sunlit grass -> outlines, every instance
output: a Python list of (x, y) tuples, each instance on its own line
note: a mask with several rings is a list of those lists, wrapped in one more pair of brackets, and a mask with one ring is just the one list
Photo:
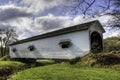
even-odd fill
[(53, 64), (55, 65), (50, 65), (41, 67), (33, 68), (23, 71), (19, 72), (18, 75), (12, 80), (119, 80), (120, 78), (120, 71), (108, 69), (102, 68), (94, 68), (78, 67), (80, 68), (73, 67), (67, 64)]
[(16, 67), (23, 66), (25, 64), (20, 62), (14, 61), (0, 61), (0, 68), (5, 67)]

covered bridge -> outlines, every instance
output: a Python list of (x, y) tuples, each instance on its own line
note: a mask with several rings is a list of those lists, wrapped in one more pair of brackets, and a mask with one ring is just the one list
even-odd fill
[(96, 51), (100, 52), (103, 51), (103, 34), (105, 31), (103, 27), (98, 20), (94, 21), (93, 21), (77, 25), (68, 27), (61, 29), (46, 33), (36, 36), (21, 40), (18, 41), (11, 44), (10, 45), (10, 57), (13, 58), (36, 58), (34, 59), (41, 58), (58, 59), (69, 59), (74, 58), (79, 56), (83, 56), (91, 51)]

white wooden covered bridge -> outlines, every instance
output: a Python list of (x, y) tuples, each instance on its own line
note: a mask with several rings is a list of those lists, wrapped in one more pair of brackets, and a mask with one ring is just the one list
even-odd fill
[(105, 31), (103, 27), (98, 20), (94, 21), (93, 21), (77, 25), (68, 27), (54, 31), (46, 33), (36, 36), (21, 40), (18, 41), (11, 44), (10, 45), (10, 57), (13, 58), (36, 58), (34, 59), (41, 58), (58, 59), (69, 59), (74, 58), (79, 56), (83, 56), (91, 51), (93, 51), (97, 49), (97, 51), (102, 51), (103, 49), (103, 34)]

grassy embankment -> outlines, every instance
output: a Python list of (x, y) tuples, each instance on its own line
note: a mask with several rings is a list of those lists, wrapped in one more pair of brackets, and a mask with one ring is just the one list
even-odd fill
[(0, 80), (7, 80), (10, 76), (10, 75), (15, 73), (19, 71), (19, 70), (23, 70), (23, 69), (25, 65), (25, 64), (20, 62), (14, 61), (0, 61)]
[(15, 61), (0, 61), (0, 68), (11, 67), (12, 67), (16, 68), (24, 65), (23, 63)]
[(102, 68), (92, 68), (88, 67), (86, 68), (82, 67), (78, 68), (70, 66), (71, 65), (61, 64), (53, 64), (55, 65), (51, 65), (42, 67), (32, 68), (18, 73), (18, 75), (12, 80), (119, 80), (120, 78), (120, 71), (114, 70), (113, 68), (113, 70), (109, 68), (108, 69)]
[[(67, 62), (65, 62), (57, 64), (49, 65), (40, 67), (32, 68), (19, 72), (14, 78), (13, 80), (119, 80), (120, 78), (120, 64), (115, 61), (117, 63), (113, 65), (114, 61), (109, 64), (107, 63), (110, 63), (111, 59), (114, 59), (112, 60), (119, 58), (117, 57), (112, 55), (112, 56), (111, 58), (111, 55), (110, 55), (106, 57), (102, 55), (101, 54), (101, 59), (98, 58), (96, 60), (96, 56), (88, 55), (80, 59), (80, 61), (75, 64), (72, 64), (72, 65)], [(98, 61), (102, 60), (100, 59), (104, 60), (106, 61), (100, 62)], [(104, 66), (103, 64), (104, 62)], [(99, 56), (100, 58), (100, 55)]]

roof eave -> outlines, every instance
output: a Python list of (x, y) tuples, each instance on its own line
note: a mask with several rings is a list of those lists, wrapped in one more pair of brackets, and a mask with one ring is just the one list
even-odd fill
[[(50, 37), (59, 35), (73, 32), (85, 30), (89, 29), (89, 28), (93, 23), (98, 22), (100, 21), (95, 20), (97, 21), (94, 21), (90, 22), (77, 25), (69, 27), (68, 27), (58, 30), (51, 32), (50, 32), (36, 36), (29, 38), (18, 41), (11, 44), (10, 45), (10, 46), (18, 44), (32, 41), (36, 40)], [(100, 23), (99, 22), (99, 24), (100, 24)], [(101, 26), (102, 26), (102, 25), (101, 24)], [(104, 30), (104, 29), (103, 28), (103, 30)]]

